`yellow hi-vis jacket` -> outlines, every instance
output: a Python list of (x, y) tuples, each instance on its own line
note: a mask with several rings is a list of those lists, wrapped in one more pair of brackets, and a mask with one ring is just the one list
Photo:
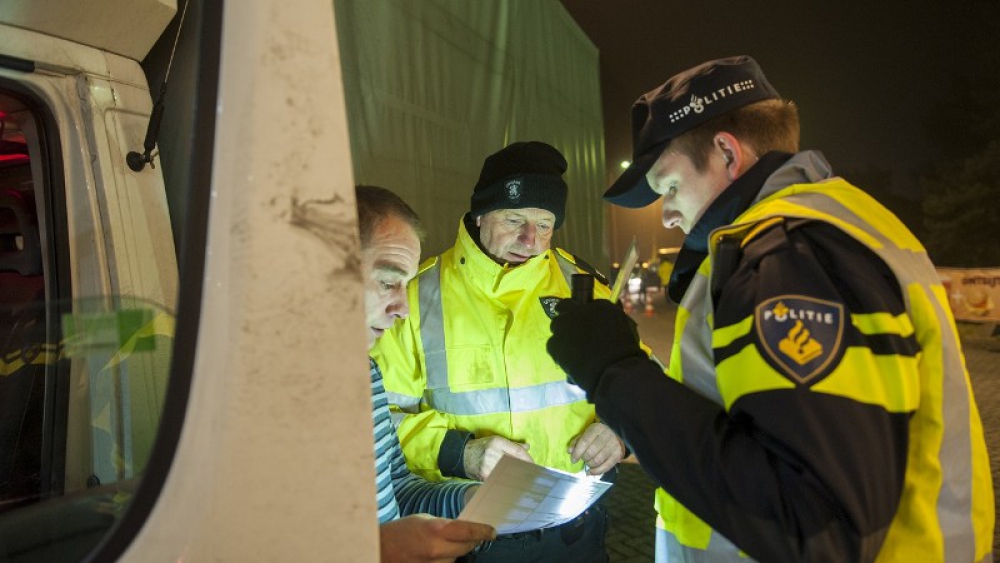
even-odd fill
[[(517, 266), (497, 264), (478, 247), (464, 225), (460, 223), (457, 244), (443, 254), (425, 262), (408, 288), (410, 316), (399, 322), (381, 338), (371, 354), (384, 373), (384, 381), (404, 455), (412, 472), (432, 480), (443, 479), (437, 456), (448, 431), (462, 430), (480, 438), (494, 435), (530, 445), (528, 452), (539, 465), (574, 472), (582, 470), (582, 462), (572, 463), (568, 453), (569, 443), (595, 421), (595, 412), (580, 388), (567, 382), (566, 376), (546, 352), (546, 342), (551, 335), (548, 308), (555, 304), (549, 297), (570, 297), (569, 276), (583, 270), (577, 267), (571, 254), (553, 248)], [(594, 298), (607, 298), (610, 292), (605, 284), (594, 283)]]
[[(729, 409), (735, 402), (757, 394), (796, 388), (795, 383), (775, 370), (778, 346), (763, 353), (758, 346), (744, 344), (765, 329), (760, 325), (788, 311), (776, 305), (760, 308), (743, 321), (716, 327), (720, 303), (711, 302), (713, 260), (723, 237), (735, 237), (744, 249), (751, 247), (768, 228), (790, 219), (822, 222), (848, 234), (883, 260), (897, 280), (907, 309), (903, 315), (852, 314), (843, 320), (868, 337), (914, 339), (920, 350), (914, 355), (877, 354), (863, 346), (849, 346), (830, 372), (807, 390), (884, 408), (887, 412), (911, 415), (902, 496), (878, 552), (871, 555), (875, 561), (991, 561), (994, 519), (994, 499), (983, 431), (947, 298), (923, 247), (899, 220), (863, 192), (836, 177), (828, 180), (793, 184), (765, 184), (757, 200), (731, 225), (713, 230), (709, 240), (709, 257), (704, 260), (686, 291), (678, 309), (669, 376)], [(739, 549), (660, 488), (656, 495), (660, 541), (669, 544), (668, 552), (687, 561), (731, 561), (746, 557)], [(850, 420), (824, 420), (815, 424), (850, 424)], [(799, 333), (800, 342), (808, 341), (808, 331)], [(808, 160), (808, 152), (795, 157)]]

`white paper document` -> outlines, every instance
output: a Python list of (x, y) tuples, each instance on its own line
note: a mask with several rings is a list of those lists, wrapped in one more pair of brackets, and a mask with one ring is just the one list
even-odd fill
[(584, 474), (576, 475), (527, 462), (508, 456), (504, 456), (461, 513), (459, 519), (492, 525), (500, 535), (556, 526), (571, 520), (589, 508), (612, 484)]

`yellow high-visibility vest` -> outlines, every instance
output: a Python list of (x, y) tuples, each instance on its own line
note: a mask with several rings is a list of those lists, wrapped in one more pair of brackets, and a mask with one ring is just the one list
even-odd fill
[[(890, 412), (912, 413), (908, 455), (901, 501), (876, 561), (984, 561), (993, 550), (994, 498), (983, 431), (945, 292), (921, 244), (889, 211), (858, 189), (837, 178), (822, 182), (770, 187), (765, 185), (759, 200), (729, 226), (714, 230), (709, 241), (710, 252), (690, 284), (678, 309), (669, 375), (728, 408), (742, 395), (789, 387), (790, 381), (773, 371), (754, 346), (747, 346), (720, 366), (715, 366), (711, 354), (713, 347), (736, 340), (754, 328), (750, 322), (717, 330), (713, 322), (709, 285), (714, 251), (722, 237), (741, 238), (745, 247), (769, 223), (791, 217), (825, 222), (848, 234), (880, 257), (897, 277), (907, 308), (905, 318), (879, 318), (875, 315), (855, 315), (850, 319), (862, 333), (913, 334), (922, 350), (918, 358), (899, 359), (914, 377), (872, 377), (883, 371), (854, 368), (892, 365), (892, 359), (860, 357), (871, 351), (851, 352), (827, 378), (811, 387), (811, 392), (826, 393), (881, 406)], [(661, 489), (656, 494), (659, 534), (690, 561), (716, 561), (741, 556), (740, 550)]]

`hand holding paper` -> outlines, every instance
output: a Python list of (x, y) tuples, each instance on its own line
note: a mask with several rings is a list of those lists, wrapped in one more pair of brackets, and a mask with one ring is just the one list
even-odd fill
[(459, 516), (461, 520), (492, 525), (499, 534), (513, 533), (557, 526), (575, 518), (597, 501), (612, 485), (596, 478), (583, 475), (575, 475), (527, 462), (505, 455), (497, 464), (489, 478), (484, 482)]

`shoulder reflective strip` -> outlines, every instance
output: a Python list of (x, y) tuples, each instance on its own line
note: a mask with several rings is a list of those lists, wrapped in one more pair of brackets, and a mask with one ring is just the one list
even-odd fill
[[(805, 194), (797, 194), (768, 204), (768, 215), (774, 214), (784, 216), (816, 219), (830, 222), (839, 228), (873, 249), (879, 249), (884, 246), (882, 237), (875, 237), (868, 231), (858, 227), (856, 223), (844, 220), (844, 213), (847, 209), (828, 196), (811, 193)], [(830, 207), (837, 206), (845, 210), (839, 213), (821, 209), (821, 205), (812, 205), (811, 200), (814, 195), (830, 201)], [(809, 203), (803, 200), (802, 196), (810, 196)]]
[(884, 312), (861, 314), (851, 314), (852, 324), (864, 335), (887, 334), (898, 335), (904, 337), (908, 337), (914, 333), (914, 328), (908, 315), (905, 313), (898, 315), (893, 315)]
[(445, 388), (428, 390), (428, 405), (438, 411), (456, 415), (469, 416), (507, 412), (525, 412), (574, 403), (585, 400), (585, 393), (579, 388), (569, 383), (556, 381), (529, 387), (509, 389), (505, 388), (496, 388), (463, 392), (454, 392)]
[[(880, 218), (862, 211), (858, 211), (828, 193), (816, 192), (804, 192), (789, 196), (787, 200), (801, 209), (811, 209), (826, 215), (825, 219), (834, 221), (836, 225), (855, 235), (864, 234), (858, 238), (875, 249), (888, 247), (909, 253), (925, 254), (918, 240), (903, 232), (897, 233), (901, 240), (888, 236), (885, 231), (890, 229), (890, 225), (884, 225), (882, 229), (877, 228), (868, 219), (880, 220)], [(815, 216), (815, 213), (809, 213), (808, 216)], [(877, 245), (871, 242), (877, 240)]]
[[(835, 198), (825, 194), (811, 194), (807, 206), (823, 214), (838, 227), (854, 235), (874, 249), (898, 248), (897, 244), (890, 238), (863, 219), (851, 208)], [(798, 201), (793, 196), (790, 201)], [(863, 236), (858, 235), (863, 232)]]
[(891, 240), (893, 245), (901, 249), (916, 252), (924, 252), (923, 246), (917, 237), (890, 211), (883, 207), (874, 207), (870, 205), (870, 198), (860, 190), (846, 182), (841, 181), (835, 189), (846, 195), (843, 199), (837, 198), (832, 198), (851, 211), (855, 217), (864, 217), (864, 224), (873, 232), (886, 239)]
[(553, 250), (551, 253), (555, 258), (558, 264), (568, 287), (572, 288), (572, 275), (580, 272), (578, 268), (560, 253)]
[[(761, 212), (770, 215), (776, 213), (789, 213), (796, 216), (809, 217), (825, 220), (853, 235), (864, 244), (879, 252), (896, 274), (921, 283), (926, 287), (940, 283), (936, 276), (930, 280), (925, 273), (933, 271), (933, 267), (919, 242), (909, 234), (902, 231), (898, 233), (898, 240), (884, 233), (883, 230), (890, 230), (890, 225), (880, 225), (882, 229), (876, 228), (868, 218), (884, 223), (890, 222), (883, 214), (867, 213), (861, 206), (856, 210), (830, 194), (816, 191), (803, 191), (768, 204)], [(824, 184), (825, 188), (839, 189), (850, 197), (849, 184), (841, 183)], [(787, 200), (789, 204), (783, 211), (780, 203)]]
[(418, 281), (419, 317), (420, 333), (424, 355), (427, 383), (428, 388), (447, 387), (449, 381), (447, 359), (445, 351), (445, 332), (443, 320), (443, 308), (441, 296), (441, 262), (439, 260), (421, 276)]
[(839, 190), (846, 195), (845, 199), (852, 196), (848, 184), (841, 182), (831, 182), (823, 185), (824, 192), (813, 189), (806, 190), (799, 186), (792, 186), (791, 190), (802, 190), (781, 197), (765, 204), (758, 210), (768, 216), (774, 215), (822, 219), (833, 223), (843, 230), (851, 234), (870, 247), (877, 249), (882, 247), (887, 243), (892, 246), (898, 246), (882, 232), (867, 221), (861, 219), (860, 215), (838, 198), (831, 195), (831, 191)]
[[(869, 216), (862, 210), (856, 211), (828, 194), (816, 192), (794, 194), (789, 199), (807, 204), (809, 207), (827, 215), (826, 219), (838, 221), (837, 226), (849, 224), (854, 228), (848, 232), (864, 232), (868, 240), (878, 241), (878, 245), (870, 247), (877, 250), (902, 283), (917, 282), (927, 289), (940, 283), (926, 253), (920, 246), (919, 241), (904, 233), (898, 233), (904, 240), (898, 241), (884, 233), (867, 220)], [(865, 242), (865, 238), (860, 238), (861, 242)], [(933, 277), (929, 277), (929, 273), (933, 273)]]

